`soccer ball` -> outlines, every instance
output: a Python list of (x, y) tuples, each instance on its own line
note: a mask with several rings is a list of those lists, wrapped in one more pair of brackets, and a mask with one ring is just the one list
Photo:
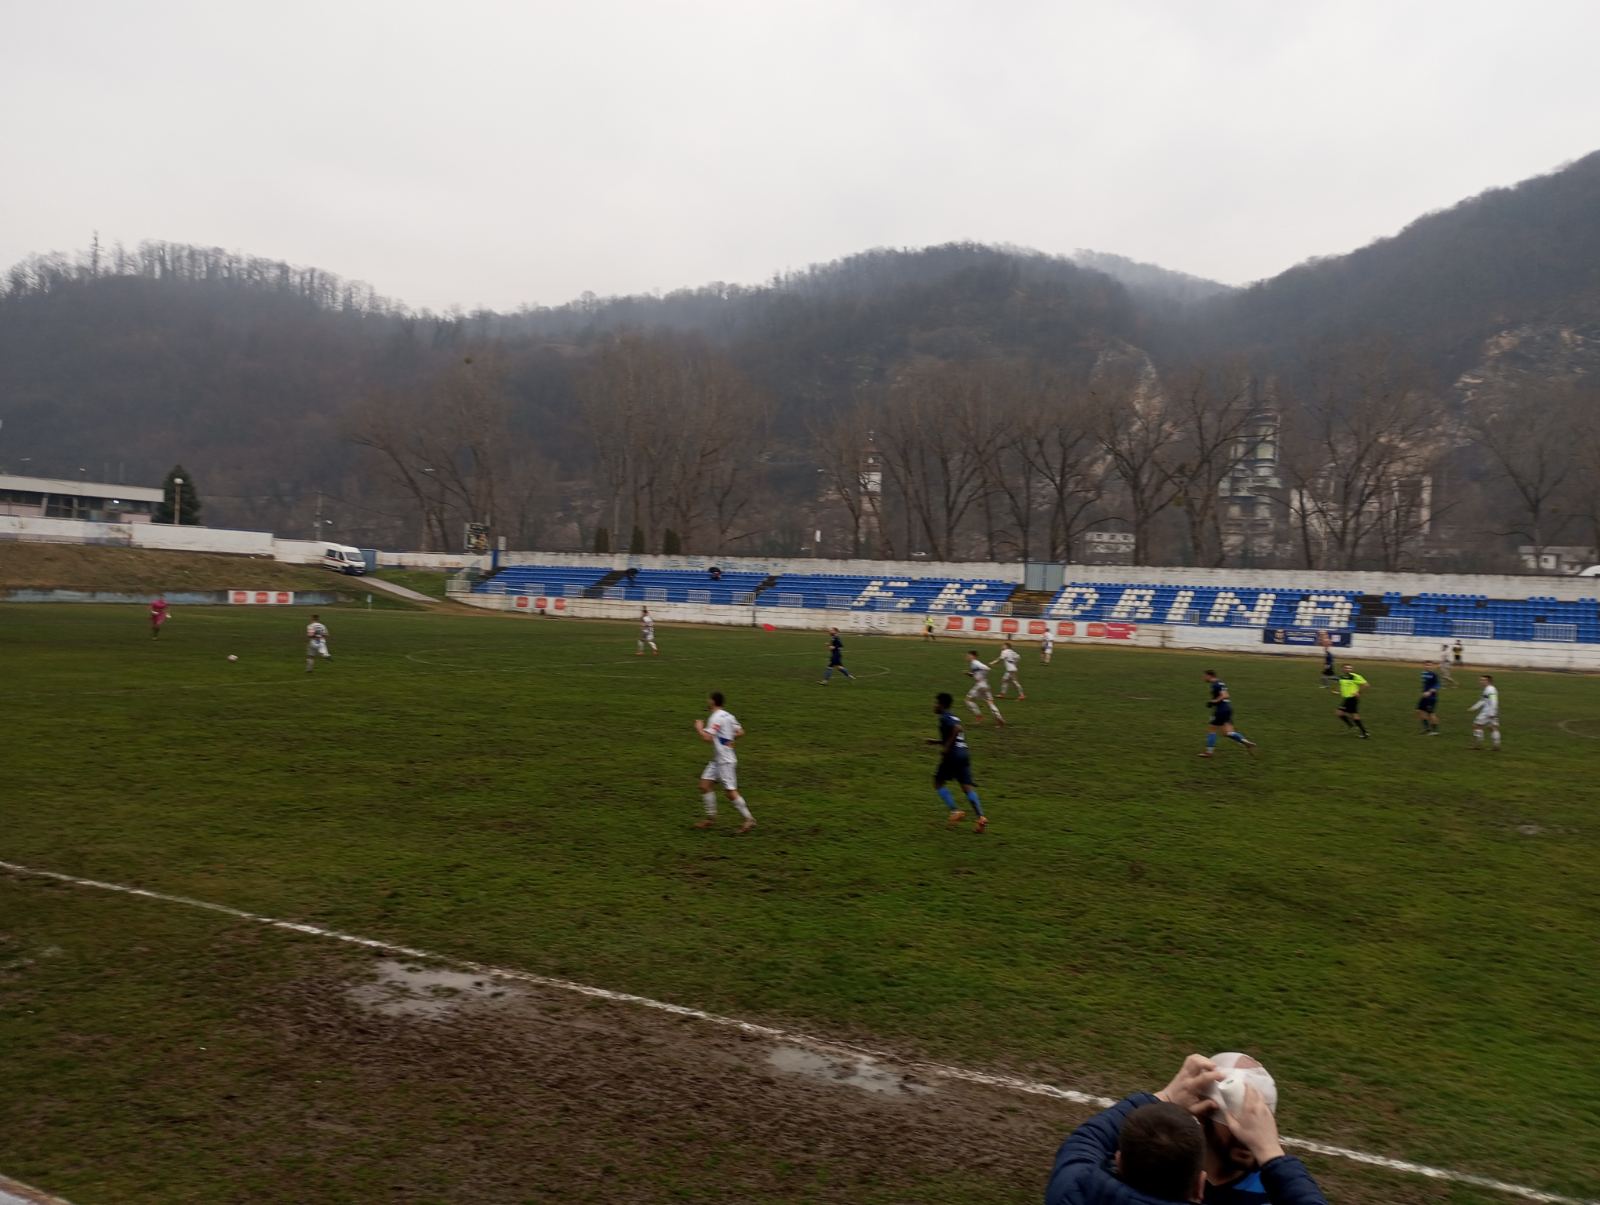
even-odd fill
[(230, 662), (238, 662), (238, 656), (230, 653), (226, 659)]

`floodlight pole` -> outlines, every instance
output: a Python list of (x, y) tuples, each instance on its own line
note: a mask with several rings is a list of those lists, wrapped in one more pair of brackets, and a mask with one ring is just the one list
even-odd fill
[(174, 477), (174, 507), (173, 522), (178, 525), (181, 525), (181, 493), (184, 479), (180, 477)]

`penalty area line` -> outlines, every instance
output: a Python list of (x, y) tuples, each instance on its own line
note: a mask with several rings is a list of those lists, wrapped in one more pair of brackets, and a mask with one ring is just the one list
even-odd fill
[[(887, 1053), (634, 994), (520, 970), (506, 968), (305, 923), (274, 918), (219, 903), (0, 861), (0, 869), (16, 876), (47, 880), (194, 908), (290, 932), (330, 940), (390, 955), (443, 964), (476, 974), (648, 1009), (831, 1055), (842, 1055), (903, 1068), (930, 1078), (989, 1087), (1104, 1109), (1116, 1103), (1113, 1099), (1078, 1090), (998, 1073), (983, 1072), (940, 1063), (906, 1059)], [(1310, 1140), (1281, 1136), (1285, 1147), (1405, 1174), (1475, 1187), (1546, 1205), (1600, 1205), (1600, 1201), (1568, 1197), (1506, 1182), (1491, 1177), (1434, 1167)]]

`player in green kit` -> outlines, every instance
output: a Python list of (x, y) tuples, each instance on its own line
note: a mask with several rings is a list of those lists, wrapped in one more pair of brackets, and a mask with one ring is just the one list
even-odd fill
[(1340, 705), (1336, 713), (1347, 728), (1356, 728), (1362, 740), (1370, 738), (1359, 713), (1360, 696), (1367, 683), (1366, 679), (1355, 672), (1351, 665), (1346, 664), (1337, 682), (1341, 698)]

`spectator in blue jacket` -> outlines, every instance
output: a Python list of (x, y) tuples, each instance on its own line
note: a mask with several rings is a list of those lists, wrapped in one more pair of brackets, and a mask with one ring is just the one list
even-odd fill
[[(1085, 1122), (1061, 1145), (1045, 1194), (1046, 1205), (1157, 1205), (1169, 1202), (1230, 1202), (1241, 1198), (1212, 1197), (1200, 1174), (1183, 1186), (1176, 1177), (1161, 1179), (1153, 1176), (1145, 1130), (1154, 1130), (1164, 1136), (1156, 1150), (1189, 1145), (1181, 1138), (1174, 1114), (1186, 1114), (1193, 1122), (1193, 1141), (1202, 1147), (1201, 1119), (1222, 1109), (1215, 1097), (1215, 1086), (1225, 1078), (1210, 1059), (1192, 1054), (1169, 1085), (1158, 1094), (1136, 1093)], [(1252, 1086), (1246, 1086), (1243, 1101), (1235, 1112), (1224, 1114), (1230, 1139), (1242, 1145), (1258, 1166), (1263, 1199), (1271, 1205), (1328, 1205), (1313, 1179), (1300, 1161), (1285, 1154), (1278, 1137), (1275, 1120), (1262, 1095)], [(1122, 1150), (1122, 1134), (1137, 1115), (1134, 1145)], [(1158, 1112), (1144, 1112), (1160, 1102), (1175, 1107)]]

